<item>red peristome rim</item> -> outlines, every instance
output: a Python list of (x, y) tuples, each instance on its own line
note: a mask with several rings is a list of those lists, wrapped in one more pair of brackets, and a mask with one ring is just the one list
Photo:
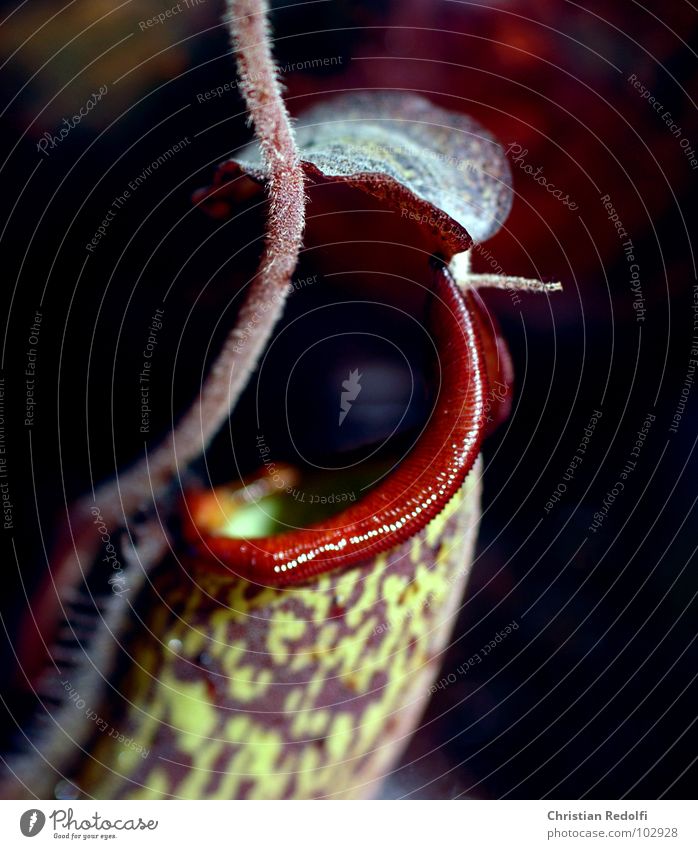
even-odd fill
[(446, 267), (440, 264), (434, 273), (434, 296), (427, 324), (434, 340), (441, 370), (441, 384), (433, 412), (414, 448), (396, 469), (360, 501), (329, 518), (310, 527), (254, 539), (217, 536), (194, 524), (192, 505), (185, 505), (185, 536), (193, 548), (191, 566), (233, 578), (242, 578), (261, 584), (282, 587), (304, 583), (318, 574), (360, 563), (403, 542), (424, 528), (460, 489), (477, 456), (493, 417), (488, 415), (489, 383), (488, 372), (498, 374), (499, 348), (478, 307), (472, 294), (462, 294)]

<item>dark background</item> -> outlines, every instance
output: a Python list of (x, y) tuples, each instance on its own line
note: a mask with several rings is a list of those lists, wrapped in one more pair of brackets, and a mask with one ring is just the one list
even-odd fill
[[(385, 794), (436, 797), (686, 797), (696, 794), (696, 670), (696, 387), (675, 433), (669, 431), (689, 367), (696, 272), (689, 238), (697, 225), (694, 200), (698, 178), (680, 144), (698, 145), (696, 38), (698, 17), (689, 4), (532, 2), (330, 1), (276, 9), (273, 21), (280, 66), (330, 56), (342, 61), (284, 76), (292, 114), (334, 91), (366, 87), (419, 91), (447, 109), (470, 113), (505, 143), (526, 149), (525, 160), (578, 204), (577, 211), (564, 206), (521, 169), (514, 167), (515, 204), (505, 227), (486, 247), (506, 273), (562, 280), (566, 291), (553, 298), (488, 294), (513, 353), (518, 386), (513, 416), (486, 446), (485, 508), (478, 559), (443, 672), (446, 677), (514, 620), (520, 627), (477, 667), (437, 693)], [(201, 104), (196, 95), (235, 78), (218, 4), (210, 0), (142, 32), (137, 23), (161, 9), (149, 1), (114, 11), (110, 4), (79, 1), (63, 11), (53, 3), (35, 2), (11, 15), (0, 28), (3, 67), (1, 262), (6, 321), (3, 327), (9, 481), (16, 525), (3, 567), (2, 622), (12, 635), (43, 570), (54, 517), (65, 503), (143, 451), (133, 378), (152, 313), (170, 289), (157, 357), (165, 379), (155, 388), (152, 439), (165, 430), (199, 385), (202, 360), (226, 328), (220, 320), (246, 263), (228, 264), (231, 243), (244, 243), (255, 230), (251, 216), (226, 231), (191, 206), (192, 191), (210, 182), (214, 167), (250, 136), (236, 88)], [(185, 136), (192, 142), (138, 188), (84, 267), (87, 243), (117, 195), (153, 160)], [(635, 246), (646, 313), (638, 323), (621, 243), (599, 199), (607, 193)], [(41, 309), (36, 424), (23, 426), (23, 378), (30, 325)], [(648, 412), (656, 416), (632, 475), (596, 535), (587, 528), (621, 472)], [(106, 81), (110, 89), (86, 120), (44, 158), (35, 146)], [(543, 508), (565, 472), (594, 409), (603, 411), (587, 453), (559, 503), (547, 514)], [(683, 134), (677, 138), (627, 78), (633, 74), (670, 113)], [(3, 638), (3, 670), (14, 666), (12, 639)], [(26, 707), (16, 691), (5, 695), (16, 719)], [(2, 724), (8, 737), (15, 728), (9, 716)]]

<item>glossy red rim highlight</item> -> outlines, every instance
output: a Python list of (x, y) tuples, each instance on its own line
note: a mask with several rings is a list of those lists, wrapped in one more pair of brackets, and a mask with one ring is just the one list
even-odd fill
[[(425, 527), (460, 489), (478, 454), (492, 416), (487, 414), (492, 406), (489, 377), (509, 370), (508, 355), (503, 367), (497, 333), (486, 324), (472, 293), (462, 293), (444, 264), (434, 268), (433, 298), (426, 323), (436, 347), (442, 381), (431, 416), (416, 444), (399, 466), (357, 503), (310, 527), (253, 539), (215, 535), (194, 522), (194, 503), (185, 505), (185, 537), (193, 549), (191, 560), (193, 567), (261, 584), (282, 587), (303, 583), (317, 575), (364, 561), (405, 541)], [(190, 495), (189, 500), (202, 497), (202, 493)], [(214, 497), (209, 491), (203, 497)]]

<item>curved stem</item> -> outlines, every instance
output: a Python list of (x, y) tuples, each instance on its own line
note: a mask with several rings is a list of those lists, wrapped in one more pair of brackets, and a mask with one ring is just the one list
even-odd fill
[[(258, 271), (250, 286), (236, 321), (196, 399), (163, 442), (156, 449), (123, 475), (111, 480), (96, 491), (95, 498), (106, 520), (116, 524), (137, 509), (150, 492), (155, 499), (170, 482), (177, 469), (184, 467), (200, 455), (223, 424), (244, 388), (282, 312), (301, 246), (305, 215), (305, 199), (303, 175), (289, 117), (282, 96), (271, 51), (266, 0), (229, 0), (227, 20), (237, 61), (240, 84), (267, 168), (269, 198), (268, 229)], [(85, 498), (79, 504), (80, 508), (91, 505), (94, 500)], [(241, 329), (250, 326), (256, 328), (253, 334)]]

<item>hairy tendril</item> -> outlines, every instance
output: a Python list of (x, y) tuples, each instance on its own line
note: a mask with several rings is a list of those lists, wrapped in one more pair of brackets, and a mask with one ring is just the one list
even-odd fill
[[(304, 178), (289, 116), (284, 103), (271, 49), (267, 0), (230, 0), (226, 17), (237, 62), (240, 85), (268, 172), (269, 207), (264, 248), (257, 273), (250, 282), (245, 300), (230, 332), (196, 399), (162, 443), (129, 470), (99, 488), (92, 497), (84, 499), (77, 506), (80, 515), (96, 501), (106, 520), (118, 524), (140, 507), (150, 491), (153, 501), (170, 484), (175, 473), (200, 456), (236, 404), (283, 310), (292, 275), (297, 265), (305, 221)], [(250, 335), (242, 330), (254, 315), (256, 332)]]

